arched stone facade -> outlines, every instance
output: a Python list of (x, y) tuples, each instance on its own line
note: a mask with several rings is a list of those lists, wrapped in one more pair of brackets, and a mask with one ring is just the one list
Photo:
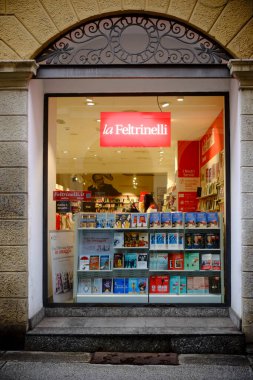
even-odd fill
[[(36, 74), (36, 64), (32, 59), (37, 56), (56, 38), (71, 29), (89, 20), (94, 20), (103, 16), (133, 12), (150, 14), (173, 18), (194, 27), (214, 40), (228, 51), (233, 57), (243, 59), (253, 59), (253, 8), (251, 0), (85, 0), (0, 0), (0, 161), (0, 204), (1, 208), (0, 223), (0, 334), (22, 337), (27, 329), (28, 322), (28, 193), (27, 181), (28, 177), (28, 93), (27, 89), (30, 77)], [(247, 179), (252, 177), (252, 155), (246, 152), (252, 152), (252, 126), (253, 121), (252, 98), (253, 85), (252, 78), (252, 67), (251, 63), (245, 72), (243, 62), (239, 69), (233, 72), (233, 63), (231, 67), (231, 74), (236, 75), (240, 81), (247, 77), (246, 86), (242, 87), (243, 103), (241, 126), (245, 132), (242, 147), (246, 162), (242, 171), (242, 178), (247, 186), (245, 193), (250, 205), (253, 192), (251, 182)], [(249, 341), (253, 341), (252, 317), (253, 313), (253, 297), (251, 284), (253, 283), (252, 254), (252, 230), (253, 210), (244, 208), (242, 218), (244, 222), (244, 234), (248, 237), (242, 250), (243, 256), (243, 297), (245, 297), (245, 305), (243, 321)], [(15, 196), (15, 208), (9, 208)], [(244, 199), (243, 190), (240, 199)]]

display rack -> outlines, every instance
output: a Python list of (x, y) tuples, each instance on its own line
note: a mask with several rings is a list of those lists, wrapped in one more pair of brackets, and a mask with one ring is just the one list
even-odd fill
[[(168, 227), (122, 228), (108, 228), (80, 227), (82, 217), (87, 213), (79, 213), (76, 218), (75, 258), (74, 281), (74, 301), (81, 303), (100, 303), (167, 304), (189, 303), (202, 304), (218, 304), (224, 302), (224, 257), (223, 234), (223, 217), (221, 213), (218, 214), (218, 225), (207, 228), (195, 227), (188, 228), (184, 223), (179, 227)], [(99, 260), (108, 256), (107, 269), (95, 268), (81, 269), (80, 260), (86, 256), (99, 256)], [(146, 267), (137, 267), (136, 263), (131, 267), (115, 267), (115, 257), (122, 257), (124, 261), (132, 255), (136, 255), (137, 260), (144, 253), (147, 257)], [(216, 237), (218, 241), (217, 246), (191, 247), (187, 243), (190, 236), (193, 240), (197, 235), (206, 240), (207, 246), (209, 237)], [(146, 246), (125, 246), (122, 239), (127, 240), (126, 236), (130, 234), (141, 234), (147, 239)], [(207, 269), (202, 268), (205, 263), (203, 254), (214, 258), (219, 258), (220, 265), (218, 269), (214, 267)], [(167, 281), (167, 287), (163, 293), (152, 291), (152, 281), (161, 281), (161, 279)], [(194, 282), (199, 283), (203, 280), (203, 294), (199, 293), (195, 294), (194, 285), (191, 290), (188, 283)], [(190, 258), (194, 260), (194, 255), (198, 256), (199, 264), (197, 268), (189, 268)], [(178, 290), (175, 295), (172, 288), (173, 281), (179, 280)], [(157, 239), (166, 235), (167, 240), (154, 244), (154, 234)], [(98, 294), (93, 292), (93, 283), (99, 283)], [(187, 284), (187, 291), (180, 288), (181, 281)], [(170, 245), (170, 237), (174, 236), (178, 241)], [(140, 288), (130, 292), (130, 284)], [(214, 291), (211, 287), (214, 280), (218, 282), (219, 286), (214, 285)], [(84, 295), (83, 289), (80, 284), (88, 286)], [(102, 287), (105, 285), (110, 287), (109, 291)], [(162, 254), (167, 261), (164, 266)], [(115, 283), (119, 287), (114, 289)], [(158, 257), (160, 261), (158, 266)]]

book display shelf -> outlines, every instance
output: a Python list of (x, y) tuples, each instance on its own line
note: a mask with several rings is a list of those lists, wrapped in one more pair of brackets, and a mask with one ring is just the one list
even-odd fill
[(223, 236), (223, 217), (221, 213), (213, 212), (193, 212), (189, 213), (175, 212), (155, 212), (150, 214), (132, 213), (80, 213), (76, 216), (75, 239), (74, 301), (78, 303), (153, 303), (175, 304), (180, 303), (206, 304), (213, 303), (218, 304), (224, 302), (224, 259)]

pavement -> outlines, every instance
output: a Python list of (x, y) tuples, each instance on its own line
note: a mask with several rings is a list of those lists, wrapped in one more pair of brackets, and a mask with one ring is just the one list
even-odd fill
[(80, 352), (41, 352), (19, 351), (0, 351), (0, 380), (64, 380), (68, 379), (75, 380), (140, 380), (213, 380), (253, 380), (253, 355), (232, 355), (210, 354), (179, 354), (179, 365), (131, 365), (91, 364), (91, 354)]

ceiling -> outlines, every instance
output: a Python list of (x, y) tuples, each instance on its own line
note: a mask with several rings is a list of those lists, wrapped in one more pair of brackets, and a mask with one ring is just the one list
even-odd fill
[[(224, 100), (222, 96), (185, 96), (183, 101), (179, 102), (176, 96), (166, 96), (133, 96), (57, 97), (55, 102), (49, 103), (49, 112), (57, 116), (48, 118), (53, 121), (49, 128), (56, 126), (57, 148), (57, 173), (78, 173), (82, 174), (91, 173), (167, 173), (175, 170), (175, 161), (177, 140), (199, 140), (203, 135), (224, 107)], [(100, 118), (100, 112), (128, 112), (126, 111), (151, 112), (171, 112), (171, 148), (165, 148), (101, 148), (99, 144)], [(94, 106), (87, 105), (87, 98), (93, 100)], [(166, 109), (161, 106), (165, 102), (171, 103)]]

